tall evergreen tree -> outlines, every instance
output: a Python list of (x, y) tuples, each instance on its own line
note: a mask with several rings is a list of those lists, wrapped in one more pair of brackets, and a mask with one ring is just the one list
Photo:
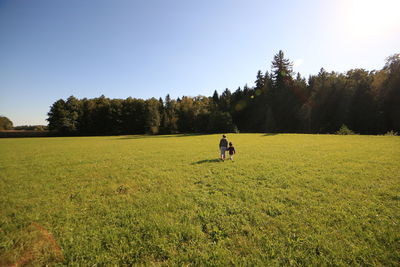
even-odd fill
[(165, 99), (165, 113), (164, 128), (166, 133), (176, 133), (178, 130), (177, 122), (178, 120), (176, 108), (176, 101), (171, 99), (169, 94), (168, 93)]
[(277, 87), (282, 87), (288, 84), (286, 84), (286, 83), (292, 80), (293, 64), (290, 60), (285, 58), (284, 52), (281, 49), (274, 57), (273, 62), (272, 60), (273, 79), (274, 85)]
[(265, 80), (264, 76), (261, 71), (260, 69), (257, 73), (255, 84), (255, 88), (261, 90), (264, 86)]
[(219, 102), (219, 96), (217, 90), (215, 90), (212, 97), (214, 105), (217, 106), (218, 106)]
[(160, 118), (159, 107), (160, 103), (154, 98), (152, 98), (146, 101), (145, 126), (145, 128), (147, 133), (151, 134), (155, 134), (159, 133), (160, 121), (161, 123)]
[(273, 89), (271, 93), (271, 109), (277, 126), (276, 130), (280, 132), (295, 132), (299, 127), (299, 122), (298, 115), (300, 107), (300, 102), (293, 89), (292, 64), (288, 59), (286, 59), (282, 50), (280, 50), (274, 57), (272, 62), (273, 84)]
[(227, 88), (226, 88), (221, 95), (219, 99), (219, 110), (223, 111), (224, 112), (230, 112), (231, 110), (231, 101), (232, 95), (229, 89)]

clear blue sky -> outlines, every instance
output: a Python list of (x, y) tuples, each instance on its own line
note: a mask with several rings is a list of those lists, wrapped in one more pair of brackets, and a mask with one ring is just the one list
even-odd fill
[(138, 98), (163, 97), (168, 93), (174, 98), (182, 96), (211, 95), (215, 89), (220, 92), (226, 88), (233, 90), (247, 83), (252, 86), (258, 70), (269, 71), (273, 55), (282, 49), (288, 58), (295, 62), (295, 70), (306, 76), (317, 73), (322, 66), (329, 71), (345, 71), (352, 68), (381, 69), (387, 56), (400, 52), (400, 17), (398, 13), (400, 5), (398, 0), (342, 0), (320, 1), (218, 0), (189, 1), (185, 0), (63, 0), (0, 0), (0, 115), (7, 116), (17, 125), (48, 124), (45, 120), (50, 107), (56, 100), (70, 96), (93, 98), (102, 95), (112, 98), (126, 98), (130, 96)]

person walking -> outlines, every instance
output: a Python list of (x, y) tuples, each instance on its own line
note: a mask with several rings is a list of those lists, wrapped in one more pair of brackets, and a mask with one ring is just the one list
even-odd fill
[(226, 135), (223, 135), (221, 140), (220, 141), (219, 145), (220, 151), (220, 156), (221, 160), (225, 161), (225, 154), (228, 146), (228, 142), (226, 138)]
[(233, 157), (235, 153), (236, 155), (236, 151), (232, 143), (233, 142), (229, 142), (229, 146), (228, 149), (231, 162), (232, 160), (233, 162)]

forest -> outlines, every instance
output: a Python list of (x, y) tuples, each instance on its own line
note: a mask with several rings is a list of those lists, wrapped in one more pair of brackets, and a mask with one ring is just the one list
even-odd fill
[(97, 98), (89, 99), (85, 98), (81, 99), (71, 96), (66, 100), (60, 99), (52, 105), (48, 114), (49, 129), (52, 133), (62, 135), (99, 135), (144, 134), (203, 133), (232, 132), (297, 133), (336, 133), (344, 124), (354, 132), (360, 134), (383, 134), (391, 131), (400, 132), (400, 53), (388, 57), (384, 66), (381, 70), (352, 69), (344, 73), (328, 72), (321, 68), (318, 74), (304, 78), (298, 73), (293, 73), (293, 63), (285, 57), (283, 51), (279, 51), (272, 60), (271, 70), (264, 73), (260, 70), (257, 72), (254, 86), (245, 85), (233, 91), (227, 88), (220, 94), (216, 90), (212, 96), (184, 96), (173, 100), (168, 94), (164, 99), (160, 98), (140, 99), (130, 97), (126, 99), (109, 99), (103, 95)]

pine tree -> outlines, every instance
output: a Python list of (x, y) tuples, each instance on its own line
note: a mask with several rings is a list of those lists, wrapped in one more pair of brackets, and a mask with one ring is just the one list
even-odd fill
[(217, 90), (215, 90), (212, 97), (214, 105), (217, 106), (218, 106), (219, 102), (219, 96)]
[(293, 70), (292, 69), (293, 63), (288, 60), (290, 59), (286, 59), (282, 50), (280, 50), (274, 57), (273, 62), (272, 60), (273, 77), (274, 85), (278, 87), (282, 86), (287, 82), (292, 79), (292, 74)]
[(259, 89), (261, 90), (264, 86), (265, 79), (260, 69), (257, 73), (255, 84), (255, 88), (256, 90)]
[(161, 123), (160, 118), (159, 107), (160, 103), (154, 98), (152, 98), (146, 101), (145, 126), (145, 128), (147, 133), (151, 134), (155, 134), (159, 133), (160, 121)]
[(297, 131), (299, 125), (298, 118), (298, 111), (300, 107), (298, 99), (296, 97), (294, 90), (292, 74), (292, 64), (289, 60), (285, 58), (282, 49), (274, 57), (272, 62), (273, 84), (273, 88), (271, 94), (271, 109), (276, 123), (277, 131), (282, 132), (293, 132)]

